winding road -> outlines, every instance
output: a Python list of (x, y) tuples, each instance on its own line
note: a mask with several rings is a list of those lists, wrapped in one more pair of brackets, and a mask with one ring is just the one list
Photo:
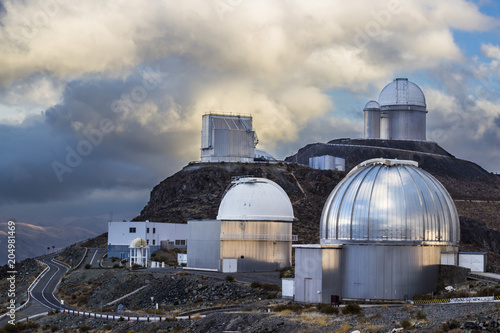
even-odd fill
[[(61, 305), (59, 301), (53, 294), (59, 283), (69, 269), (70, 268), (54, 260), (55, 253), (38, 259), (42, 262), (48, 265), (49, 269), (45, 273), (30, 293), (30, 298), (27, 306), (17, 311), (15, 320), (16, 322), (35, 315), (48, 312), (49, 310), (61, 309)], [(0, 327), (3, 327), (11, 319), (8, 317), (4, 317), (0, 319)], [(19, 294), (22, 291), (18, 291)]]

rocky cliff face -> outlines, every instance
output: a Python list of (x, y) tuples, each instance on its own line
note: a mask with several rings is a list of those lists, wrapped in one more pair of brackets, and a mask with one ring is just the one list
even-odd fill
[[(329, 194), (347, 173), (338, 171), (315, 170), (295, 163), (266, 164), (262, 163), (251, 164), (235, 163), (205, 164), (193, 163), (163, 181), (153, 189), (149, 202), (140, 214), (133, 220), (163, 221), (173, 223), (184, 223), (193, 219), (215, 219), (222, 196), (232, 177), (246, 175), (267, 178), (276, 182), (285, 190), (293, 204), (295, 216), (299, 220), (294, 222), (293, 233), (298, 235), (300, 243), (319, 243), (319, 223), (323, 206)], [(390, 142), (381, 140), (351, 140), (346, 143), (338, 142), (334, 145), (322, 144), (309, 145), (299, 150), (297, 155), (286, 159), (290, 162), (308, 163), (309, 156), (317, 156), (328, 154), (345, 158), (347, 170), (366, 159), (381, 157), (417, 160), (422, 168), (434, 175), (447, 189), (455, 200), (461, 220), (463, 245), (466, 250), (489, 252), (488, 259), (490, 265), (500, 266), (500, 256), (497, 251), (500, 247), (500, 179), (473, 163), (454, 158), (435, 143), (395, 141), (391, 147)], [(371, 146), (378, 142), (383, 147)]]

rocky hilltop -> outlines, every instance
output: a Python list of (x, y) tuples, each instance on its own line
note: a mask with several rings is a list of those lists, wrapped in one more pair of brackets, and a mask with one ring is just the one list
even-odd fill
[(194, 163), (185, 167), (181, 171), (166, 179), (156, 186), (151, 193), (150, 201), (135, 220), (165, 221), (171, 223), (187, 223), (187, 220), (202, 219), (215, 219), (225, 190), (230, 183), (232, 177), (246, 175), (266, 178), (276, 182), (286, 191), (293, 205), (295, 217), (299, 220), (294, 224), (293, 233), (299, 235), (300, 243), (319, 242), (319, 218), (325, 201), (328, 195), (346, 174), (345, 172), (333, 171), (314, 170), (302, 165), (281, 163), (275, 164), (260, 163), (250, 164), (236, 163), (204, 164)]
[(172, 223), (185, 223), (191, 219), (216, 219), (219, 205), (225, 190), (234, 176), (248, 175), (267, 178), (276, 182), (286, 191), (294, 207), (294, 214), (298, 220), (294, 222), (293, 233), (298, 235), (299, 243), (319, 243), (319, 223), (323, 205), (331, 191), (345, 176), (348, 172), (320, 170), (315, 170), (300, 164), (307, 164), (310, 156), (332, 155), (346, 159), (346, 171), (367, 159), (379, 157), (416, 160), (422, 168), (435, 176), (447, 189), (455, 201), (461, 219), (462, 249), (489, 252), (488, 258), (490, 266), (500, 266), (500, 257), (497, 253), (500, 247), (500, 177), (490, 173), (474, 163), (456, 158), (435, 143), (428, 142), (338, 139), (325, 144), (319, 143), (307, 145), (299, 150), (297, 154), (287, 158), (285, 163), (218, 163), (192, 163), (159, 184), (152, 190), (150, 200), (136, 220), (162, 221)]

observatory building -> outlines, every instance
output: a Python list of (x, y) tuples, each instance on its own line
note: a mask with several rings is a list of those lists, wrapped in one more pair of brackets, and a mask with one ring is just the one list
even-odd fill
[(457, 253), (460, 233), (458, 216), (454, 203), (445, 188), (431, 175), (418, 167), (418, 162), (383, 159), (373, 159), (364, 162), (355, 167), (332, 192), (324, 205), (320, 225), (320, 244), (306, 245), (295, 245), (295, 299), (302, 302), (319, 303), (329, 303), (332, 295), (338, 295), (342, 298), (365, 299), (403, 299), (435, 290), (437, 282), (442, 253)]
[(272, 271), (291, 266), (291, 242), (297, 238), (292, 232), (292, 223), (294, 218), (292, 205), (285, 191), (274, 182), (264, 178), (247, 177), (233, 179), (221, 201), (216, 220), (192, 220), (188, 221), (187, 269), (196, 269), (229, 272), (245, 272)]
[(171, 248), (186, 248), (187, 230), (187, 225), (178, 223), (169, 223), (142, 221), (134, 221), (128, 222), (108, 222), (108, 258), (114, 257), (122, 259), (130, 259), (130, 244), (137, 239), (143, 239), (149, 247), (148, 255), (162, 248), (166, 249)]
[(421, 89), (414, 83), (405, 78), (397, 78), (391, 83), (384, 87), (379, 96), (378, 102), (373, 100), (369, 101), (364, 108), (364, 137), (368, 139), (411, 140), (426, 140), (426, 115), (427, 113), (425, 97)]
[(201, 162), (254, 162), (255, 147), (257, 143), (256, 135), (252, 128), (252, 116), (215, 114), (210, 113), (203, 116), (202, 119), (201, 145)]

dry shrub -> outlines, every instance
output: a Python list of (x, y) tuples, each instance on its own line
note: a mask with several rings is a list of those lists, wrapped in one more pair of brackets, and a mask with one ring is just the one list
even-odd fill
[(400, 324), (405, 330), (408, 330), (413, 326), (411, 322), (408, 318), (404, 319), (400, 322)]
[(363, 331), (363, 332), (370, 333), (376, 333), (382, 331), (383, 326), (379, 325), (367, 325)]
[(327, 321), (327, 317), (323, 315), (317, 313), (313, 313), (309, 312), (310, 313), (306, 313), (302, 314), (300, 318), (302, 322), (311, 325), (315, 325), (320, 327), (324, 327), (328, 325)]
[(352, 330), (352, 326), (346, 323), (343, 323), (339, 329), (335, 331), (337, 332), (335, 333), (348, 333)]
[(289, 315), (294, 313), (293, 311), (289, 310), (283, 310), (281, 311), (277, 314), (275, 315)]
[(276, 306), (273, 309), (274, 312), (281, 312), (284, 310), (288, 310), (292, 311), (296, 313), (300, 313), (302, 312), (304, 308), (302, 305), (298, 304), (280, 304)]
[(378, 319), (382, 318), (382, 314), (381, 314), (377, 312), (378, 313), (375, 313), (369, 316), (368, 318), (373, 319)]

